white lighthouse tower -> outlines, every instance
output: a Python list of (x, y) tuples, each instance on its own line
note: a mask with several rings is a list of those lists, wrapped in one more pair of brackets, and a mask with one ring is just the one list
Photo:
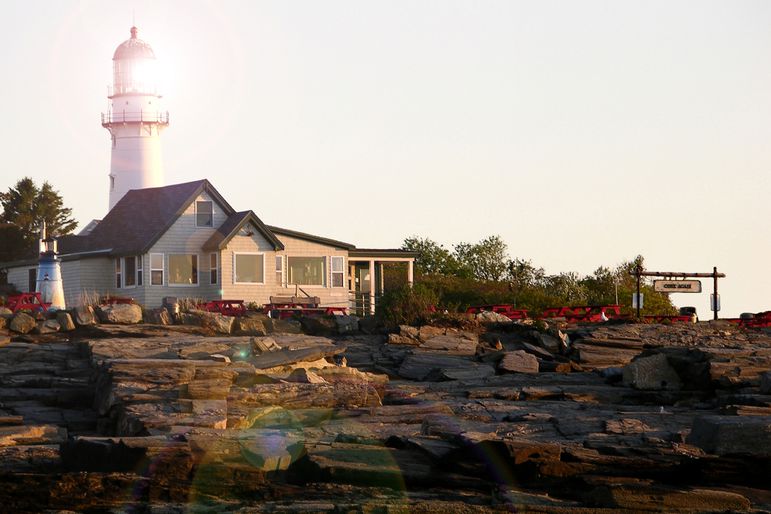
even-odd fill
[(163, 172), (161, 156), (160, 133), (169, 123), (168, 112), (161, 109), (161, 96), (157, 89), (156, 57), (150, 45), (137, 37), (137, 27), (131, 27), (131, 37), (117, 47), (113, 57), (113, 84), (108, 96), (111, 102), (110, 111), (102, 114), (102, 124), (111, 134), (112, 150), (109, 180), (109, 210), (130, 190), (163, 186)]

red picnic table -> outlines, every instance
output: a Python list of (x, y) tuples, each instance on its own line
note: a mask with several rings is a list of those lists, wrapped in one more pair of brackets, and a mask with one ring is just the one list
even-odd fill
[(504, 315), (510, 319), (515, 320), (527, 319), (528, 315), (528, 311), (525, 309), (516, 309), (513, 304), (492, 304), (488, 305), (472, 306), (466, 309), (466, 313), (473, 314), (477, 314), (482, 311), (486, 311), (493, 312)]
[(209, 312), (216, 312), (224, 315), (240, 317), (246, 314), (247, 310), (243, 300), (214, 300), (207, 302), (203, 308)]
[(41, 294), (40, 292), (27, 292), (8, 296), (6, 307), (14, 313), (25, 310), (46, 312), (51, 304), (42, 301)]

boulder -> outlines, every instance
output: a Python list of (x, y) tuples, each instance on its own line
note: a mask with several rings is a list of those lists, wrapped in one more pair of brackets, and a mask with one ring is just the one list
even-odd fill
[(87, 305), (76, 307), (73, 311), (74, 322), (79, 326), (87, 326), (96, 324), (96, 319), (95, 312), (92, 306)]
[(337, 322), (330, 316), (304, 316), (300, 318), (300, 322), (305, 333), (309, 335), (324, 336), (332, 335), (337, 333)]
[(627, 386), (642, 390), (679, 390), (681, 387), (681, 382), (677, 373), (668, 362), (666, 355), (659, 353), (647, 356), (639, 357), (623, 368), (623, 383)]
[(56, 315), (56, 320), (60, 326), (60, 330), (65, 331), (71, 331), (75, 329), (75, 325), (70, 314), (64, 311), (59, 311)]
[(267, 352), (271, 352), (281, 350), (281, 346), (277, 344), (273, 338), (269, 337), (261, 337), (259, 338), (251, 338), (250, 341), (252, 349), (252, 353), (256, 355)]
[(420, 346), (427, 349), (434, 350), (439, 350), (446, 351), (463, 355), (475, 355), (478, 344), (478, 337), (472, 333), (448, 333), (445, 335), (439, 335), (426, 339)]
[(20, 312), (15, 314), (9, 323), (9, 327), (12, 331), (24, 334), (28, 333), (34, 329), (37, 325), (35, 318), (26, 313)]
[(771, 416), (701, 416), (694, 420), (691, 432), (687, 439), (687, 443), (700, 447), (706, 452), (721, 455), (729, 455), (740, 454), (757, 456), (766, 458), (771, 457)]
[(158, 325), (172, 325), (172, 319), (170, 314), (168, 310), (164, 307), (158, 307), (160, 308), (149, 309), (144, 312), (144, 316), (145, 322)]
[(0, 316), (0, 330), (1, 330), (5, 329), (7, 325), (10, 318), (5, 318), (7, 317)]
[(39, 334), (46, 334), (55, 333), (59, 331), (61, 327), (56, 319), (49, 319), (51, 320), (38, 321), (36, 327), (35, 332)]
[(760, 392), (763, 394), (771, 394), (771, 371), (762, 374), (760, 378)]
[(538, 373), (539, 369), (539, 363), (537, 358), (533, 355), (522, 350), (518, 350), (518, 351), (506, 352), (498, 365), (498, 369), (502, 371), (521, 373)]
[(359, 331), (359, 318), (355, 316), (342, 315), (338, 315), (334, 317), (334, 319), (337, 325), (337, 332), (340, 334), (346, 334)]
[(142, 310), (140, 306), (136, 304), (114, 304), (110, 305), (101, 305), (96, 308), (100, 322), (114, 324), (136, 324), (142, 322)]
[(238, 323), (235, 332), (236, 335), (263, 336), (267, 336), (267, 330), (265, 324), (262, 319), (254, 316), (245, 316), (238, 319)]
[(298, 320), (292, 319), (273, 319), (271, 325), (272, 323), (272, 331), (278, 333), (299, 334), (303, 334), (303, 328), (301, 324)]
[(0, 317), (7, 318), (9, 318), (13, 316), (13, 312), (9, 309), (6, 307), (0, 307)]
[(508, 317), (502, 314), (490, 311), (484, 311), (484, 310), (476, 314), (476, 320), (482, 323), (502, 323), (511, 322), (512, 320)]
[(211, 330), (216, 333), (228, 335), (232, 333), (235, 322), (235, 317), (231, 316), (227, 316), (220, 313), (210, 312), (198, 310), (190, 310), (186, 319), (192, 316), (199, 318), (200, 322), (184, 323), (187, 324), (191, 324), (198, 325)]
[(318, 384), (327, 383), (326, 380), (314, 372), (304, 368), (295, 368), (291, 373), (285, 380), (289, 382), (301, 383)]
[(560, 350), (566, 346), (565, 343), (558, 338), (551, 335), (533, 330), (531, 334), (536, 343), (551, 353), (554, 354), (560, 353)]

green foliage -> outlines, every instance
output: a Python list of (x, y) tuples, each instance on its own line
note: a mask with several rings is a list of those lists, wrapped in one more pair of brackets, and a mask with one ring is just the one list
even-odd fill
[(420, 284), (417, 284), (413, 287), (406, 285), (385, 294), (380, 301), (377, 314), (383, 324), (388, 327), (395, 327), (402, 324), (417, 325), (424, 324), (430, 316), (432, 307), (436, 305), (438, 298), (432, 290)]
[[(636, 279), (632, 274), (638, 265), (644, 267), (644, 259), (640, 255), (613, 268), (600, 266), (591, 275), (581, 276), (573, 271), (548, 276), (542, 268), (534, 266), (531, 261), (517, 258), (510, 260), (507, 255), (507, 246), (499, 236), (491, 236), (475, 244), (463, 243), (456, 244), (452, 253), (429, 239), (412, 237), (405, 240), (403, 248), (418, 252), (420, 256), (416, 259), (417, 281), (435, 294), (441, 307), (450, 310), (464, 310), (471, 305), (496, 304), (510, 304), (530, 310), (531, 314), (539, 314), (544, 308), (567, 305), (609, 305), (619, 303), (624, 314), (634, 314), (631, 305), (632, 294), (636, 289)], [(667, 294), (655, 292), (650, 281), (643, 280), (641, 291), (644, 295), (644, 314), (677, 314)]]
[(6, 192), (0, 193), (0, 205), (3, 209), (0, 219), (4, 224), (14, 226), (18, 230), (8, 229), (0, 230), (0, 247), (4, 248), (0, 260), (11, 260), (24, 257), (35, 249), (41, 223), (45, 221), (49, 235), (59, 236), (71, 233), (78, 224), (71, 216), (71, 209), (64, 207), (62, 198), (59, 194), (47, 181), (39, 188), (30, 177), (24, 177)]

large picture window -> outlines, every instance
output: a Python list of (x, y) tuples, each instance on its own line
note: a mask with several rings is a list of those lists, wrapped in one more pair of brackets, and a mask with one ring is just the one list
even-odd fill
[(198, 285), (198, 255), (169, 255), (169, 261), (168, 265), (169, 273), (169, 285)]
[(234, 283), (256, 283), (260, 284), (264, 283), (264, 254), (234, 254)]
[(211, 201), (196, 201), (196, 226), (201, 227), (213, 227), (213, 210)]
[(288, 283), (292, 285), (324, 286), (326, 270), (325, 261), (325, 257), (290, 257), (287, 258), (288, 278)]
[(150, 254), (151, 280), (151, 285), (160, 286), (164, 285), (164, 254)]

